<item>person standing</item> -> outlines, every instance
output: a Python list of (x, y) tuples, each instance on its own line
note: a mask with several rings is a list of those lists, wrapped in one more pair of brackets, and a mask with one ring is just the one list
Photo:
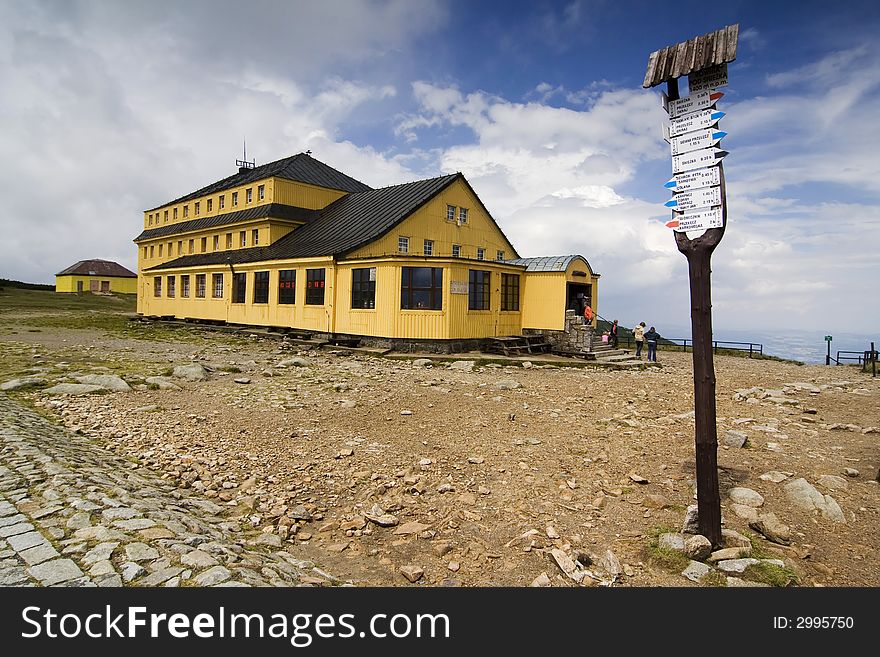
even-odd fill
[(584, 310), (584, 315), (585, 325), (592, 325), (594, 314), (591, 307), (588, 302)]
[(609, 333), (610, 339), (610, 343), (612, 348), (617, 349), (618, 345), (618, 320), (614, 319)]
[(656, 362), (657, 358), (656, 354), (659, 335), (653, 326), (644, 334), (644, 338), (647, 343), (647, 357), (648, 361)]
[(645, 322), (642, 322), (633, 329), (633, 333), (636, 346), (636, 352), (635, 356), (638, 358), (641, 358), (641, 354), (644, 343)]

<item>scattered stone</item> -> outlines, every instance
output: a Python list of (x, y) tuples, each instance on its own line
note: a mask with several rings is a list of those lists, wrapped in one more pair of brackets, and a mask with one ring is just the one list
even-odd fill
[(472, 464), (480, 464), (484, 463), (484, 457), (478, 456), (472, 456), (468, 458), (468, 462)]
[(682, 533), (699, 534), (698, 505), (694, 504), (688, 506), (683, 524)]
[(729, 497), (734, 503), (752, 507), (755, 508), (761, 507), (764, 503), (764, 497), (752, 489), (740, 487), (730, 488), (728, 493)]
[(399, 521), (396, 516), (386, 513), (378, 504), (373, 506), (370, 512), (365, 514), (366, 519), (382, 527), (389, 527), (398, 525)]
[(286, 515), (290, 518), (296, 520), (310, 521), (312, 518), (312, 514), (302, 505), (296, 505), (287, 510)]
[(790, 475), (777, 471), (769, 471), (759, 476), (760, 480), (769, 481), (775, 483), (780, 483), (788, 479)]
[(411, 521), (398, 526), (393, 532), (396, 535), (406, 535), (417, 534), (429, 528), (430, 525), (415, 521)]
[(713, 552), (708, 556), (707, 561), (710, 563), (716, 563), (722, 561), (742, 559), (751, 555), (752, 549), (751, 547), (738, 546), (736, 547), (724, 548)]
[(423, 569), (414, 565), (404, 565), (399, 568), (399, 572), (411, 583), (415, 583), (423, 577), (424, 573)]
[[(161, 390), (179, 390), (180, 388), (170, 377), (156, 376), (154, 377), (147, 377), (144, 382), (149, 386), (154, 386)], [(151, 410), (156, 410), (155, 404), (152, 408), (148, 407), (144, 407), (136, 410), (143, 411), (144, 409)]]
[(71, 395), (75, 396), (91, 394), (107, 390), (102, 386), (82, 384), (62, 383), (43, 390), (44, 393), (52, 395)]
[(460, 563), (456, 561), (450, 561), (447, 565), (448, 570), (453, 571), (451, 572), (456, 572), (460, 570)]
[(707, 574), (711, 571), (711, 568), (705, 564), (698, 561), (692, 560), (682, 572), (681, 575), (694, 582), (698, 582)]
[(684, 535), (680, 533), (662, 533), (658, 539), (658, 547), (683, 552), (685, 549), (686, 541)]
[(32, 566), (27, 569), (28, 573), (34, 578), (39, 580), (43, 586), (50, 586), (78, 578), (83, 577), (84, 574), (72, 559), (56, 559)]
[(658, 510), (666, 508), (669, 506), (668, 500), (664, 496), (657, 494), (647, 494), (643, 501), (643, 505), (648, 508)]
[(471, 371), (475, 365), (475, 361), (469, 360), (460, 360), (452, 362), (449, 366), (450, 369), (462, 370), (467, 371)]
[(146, 570), (138, 564), (133, 562), (127, 562), (122, 565), (122, 578), (125, 582), (129, 582), (145, 574)]
[(722, 536), (725, 547), (752, 547), (752, 542), (748, 537), (732, 529), (722, 528)]
[(529, 586), (532, 587), (550, 587), (552, 584), (550, 579), (546, 572), (542, 572), (539, 576), (534, 579)]
[(251, 379), (247, 377), (240, 377), (234, 379), (234, 383), (239, 384), (246, 385), (251, 383)]
[(415, 367), (428, 367), (434, 364), (431, 359), (423, 358), (413, 360), (411, 364)]
[(741, 559), (737, 559), (720, 561), (715, 565), (718, 569), (728, 573), (743, 573), (748, 566), (758, 564), (760, 560), (752, 558), (743, 558)]
[(609, 548), (599, 561), (599, 565), (610, 575), (614, 577), (618, 576), (622, 571), (621, 564), (616, 556)]
[(546, 526), (546, 534), (549, 539), (554, 540), (560, 538), (560, 535), (556, 528), (550, 525)]
[(649, 483), (648, 479), (647, 479), (640, 475), (636, 473), (630, 473), (628, 476), (630, 480), (636, 483), (641, 484), (645, 484)]
[(551, 548), (550, 553), (555, 562), (562, 572), (570, 576), (577, 570), (577, 565), (566, 552), (559, 548)]
[(846, 524), (846, 520), (840, 507), (834, 498), (829, 495), (824, 495), (817, 490), (803, 478), (799, 478), (784, 485), (784, 489), (787, 497), (793, 504), (806, 511), (819, 511), (823, 517), (838, 523)]
[(307, 367), (311, 364), (307, 359), (296, 357), (297, 358), (285, 359), (278, 363), (277, 367), (283, 368), (290, 367)]
[(775, 514), (771, 513), (762, 514), (754, 521), (749, 522), (749, 527), (760, 533), (766, 538), (772, 542), (783, 545), (789, 545), (791, 541), (791, 531), (790, 527), (779, 521)]
[(852, 468), (848, 468), (850, 467), (844, 469), (844, 473), (846, 476), (854, 478), (859, 477), (860, 473), (859, 470)]
[(176, 378), (180, 378), (195, 382), (208, 380), (208, 372), (201, 364), (195, 363), (186, 365), (182, 365), (174, 367), (172, 375)]
[(212, 586), (228, 580), (233, 575), (227, 568), (217, 565), (201, 573), (194, 578), (193, 582), (199, 586)]
[(712, 553), (712, 544), (706, 537), (698, 534), (687, 539), (684, 544), (684, 553), (693, 560), (702, 561)]
[(501, 380), (495, 383), (495, 388), (501, 390), (513, 390), (522, 387), (520, 383), (514, 380)]
[(728, 430), (722, 439), (722, 444), (733, 448), (742, 448), (747, 441), (748, 435), (743, 432), (732, 430)]
[(749, 522), (758, 519), (758, 509), (741, 504), (731, 504), (731, 510), (739, 517)]
[(400, 415), (403, 416), (409, 416), (413, 415), (413, 411), (411, 410), (405, 409), (400, 411)]
[(157, 559), (160, 556), (157, 550), (143, 543), (129, 543), (125, 548), (126, 558), (130, 561), (134, 562)]
[(116, 375), (98, 375), (93, 374), (74, 377), (78, 382), (82, 384), (99, 386), (106, 389), (119, 392), (126, 392), (131, 390), (129, 384), (120, 377)]
[(834, 475), (823, 475), (818, 478), (817, 483), (821, 486), (830, 490), (844, 490), (848, 489), (848, 483), (844, 478)]
[(439, 558), (444, 556), (448, 553), (453, 549), (452, 543), (448, 541), (435, 541), (432, 545), (432, 552), (435, 556)]
[(25, 377), (27, 378), (13, 379), (0, 384), (0, 391), (14, 391), (34, 387), (39, 387), (47, 384), (46, 379)]
[(192, 568), (205, 569), (218, 565), (218, 560), (208, 553), (198, 549), (189, 552), (181, 557), (181, 563)]

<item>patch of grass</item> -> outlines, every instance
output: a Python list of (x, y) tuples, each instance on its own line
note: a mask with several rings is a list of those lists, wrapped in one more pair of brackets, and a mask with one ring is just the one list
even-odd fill
[(166, 368), (161, 371), (160, 376), (167, 377), (169, 377), (173, 375), (173, 368)]
[(235, 366), (224, 366), (217, 368), (217, 371), (232, 373), (241, 373), (242, 371), (241, 369)]
[(160, 390), (160, 386), (158, 384), (154, 383), (149, 383), (151, 384), (147, 384), (147, 389), (153, 391)]
[(713, 569), (703, 577), (700, 580), (700, 586), (705, 587), (727, 587), (727, 577), (719, 571)]
[(795, 586), (799, 584), (799, 579), (796, 573), (787, 567), (782, 567), (762, 561), (757, 564), (751, 565), (747, 567), (743, 574), (743, 579), (750, 581), (765, 583), (774, 587), (780, 587)]
[(677, 529), (667, 526), (656, 526), (651, 530), (649, 543), (643, 550), (645, 560), (650, 564), (679, 575), (688, 565), (690, 560), (687, 556), (680, 552), (664, 547), (659, 546), (659, 538), (661, 534), (668, 533), (677, 533)]

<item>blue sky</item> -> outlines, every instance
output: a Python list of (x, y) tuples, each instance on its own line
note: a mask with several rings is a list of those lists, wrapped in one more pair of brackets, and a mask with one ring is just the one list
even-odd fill
[(662, 140), (658, 89), (641, 89), (648, 53), (738, 21), (740, 45), (721, 103), (731, 222), (712, 263), (715, 330), (810, 328), (872, 332), (880, 321), (876, 292), (880, 222), (880, 138), (873, 125), (880, 113), (880, 9), (867, 2), (629, 2), (625, 1), (497, 2), (422, 0), (295, 2), (0, 2), (0, 193), (5, 211), (0, 216), (0, 277), (52, 283), (54, 273), (82, 258), (103, 257), (136, 267), (136, 251), (131, 240), (140, 230), (142, 211), (229, 174), (246, 135), (249, 156), (263, 163), (311, 148), (314, 156), (376, 187), (461, 170), (523, 256), (582, 253), (600, 274), (599, 313), (631, 325), (642, 320), (660, 327), (689, 325), (686, 263), (664, 223), (665, 182), (670, 174), (668, 147)]

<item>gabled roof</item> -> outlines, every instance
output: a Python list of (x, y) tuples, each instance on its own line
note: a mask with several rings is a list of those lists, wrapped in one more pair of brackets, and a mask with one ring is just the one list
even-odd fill
[(464, 177), (458, 173), (439, 177), (346, 195), (323, 209), (313, 221), (289, 233), (274, 243), (265, 247), (184, 256), (151, 268), (152, 270), (179, 267), (230, 263), (234, 264), (281, 259), (343, 255), (380, 238), (455, 181)]
[(526, 272), (565, 272), (572, 261), (576, 259), (582, 260), (590, 270), (595, 277), (600, 275), (593, 271), (586, 259), (581, 255), (574, 255), (541, 257), (506, 260), (504, 263), (522, 266), (526, 266)]
[(146, 229), (132, 241), (138, 241), (191, 231), (205, 229), (267, 217), (286, 220), (308, 222), (312, 220), (318, 215), (319, 211), (282, 204), (273, 203), (254, 207), (243, 210), (171, 224), (151, 229)]
[(137, 274), (131, 271), (115, 262), (98, 259), (80, 261), (55, 275), (58, 276), (72, 275), (85, 276), (90, 276), (113, 277), (136, 278)]
[(247, 184), (271, 177), (279, 177), (327, 188), (350, 192), (358, 192), (370, 190), (369, 186), (313, 158), (304, 152), (296, 155), (240, 172), (195, 191), (151, 209), (150, 211), (238, 186)]

